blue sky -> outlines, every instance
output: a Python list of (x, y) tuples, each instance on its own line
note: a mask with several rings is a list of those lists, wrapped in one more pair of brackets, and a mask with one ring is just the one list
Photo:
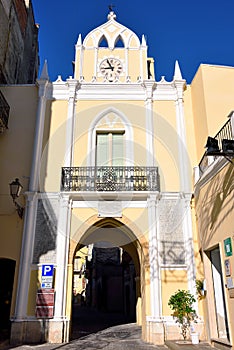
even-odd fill
[(83, 39), (92, 29), (105, 22), (109, 11), (107, 6), (112, 2), (115, 6), (114, 10), (117, 16), (117, 21), (130, 28), (141, 38), (142, 34), (146, 35), (148, 47), (148, 56), (154, 58), (156, 79), (158, 82), (163, 75), (170, 82), (173, 77), (175, 59), (179, 60), (183, 77), (190, 83), (196, 71), (201, 63), (234, 66), (234, 0), (198, 0), (194, 1), (182, 0), (117, 0), (113, 1), (103, 0), (32, 0), (36, 23), (40, 24), (39, 37), (39, 49), (41, 65), (47, 59), (50, 78), (53, 82), (60, 74), (64, 80), (72, 74), (72, 63), (75, 53), (75, 45), (80, 32)]

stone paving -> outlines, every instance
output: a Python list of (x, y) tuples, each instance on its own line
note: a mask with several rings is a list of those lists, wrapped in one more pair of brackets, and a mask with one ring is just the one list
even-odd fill
[(201, 343), (197, 345), (193, 345), (189, 342), (185, 343), (181, 341), (175, 342), (168, 342), (164, 345), (154, 345), (144, 342), (141, 338), (141, 327), (135, 324), (125, 324), (108, 328), (104, 330), (73, 340), (66, 344), (51, 344), (29, 345), (23, 345), (15, 347), (12, 347), (6, 343), (0, 345), (1, 350), (15, 349), (16, 350), (73, 350), (77, 349), (88, 350), (97, 350), (101, 349), (106, 350), (167, 350), (215, 350), (208, 343)]
[(99, 311), (86, 307), (78, 307), (74, 306), (73, 311), (71, 342), (64, 344), (48, 344), (32, 345), (10, 346), (8, 341), (2, 342), (0, 340), (0, 350), (6, 350), (10, 349), (21, 350), (73, 350), (75, 349), (90, 350), (163, 350), (215, 350), (206, 343), (200, 343), (197, 345), (193, 345), (189, 342), (184, 343), (181, 341), (169, 341), (164, 345), (154, 345), (144, 342), (141, 338), (141, 327), (122, 316), (122, 314)]
[(54, 349), (67, 350), (81, 349), (84, 350), (97, 350), (101, 349), (106, 350), (130, 350), (134, 349), (138, 350), (154, 350), (169, 349), (165, 346), (158, 346), (152, 345), (142, 341), (141, 336), (141, 327), (135, 324), (123, 324), (125, 325), (114, 326), (98, 332), (80, 338), (72, 341), (66, 344), (56, 344), (24, 345), (16, 347), (11, 347), (5, 343), (5, 347), (0, 347), (1, 350), (13, 349), (22, 350), (56, 350)]

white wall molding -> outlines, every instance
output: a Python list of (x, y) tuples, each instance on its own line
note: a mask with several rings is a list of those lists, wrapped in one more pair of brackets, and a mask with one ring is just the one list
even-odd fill
[(69, 91), (68, 108), (67, 116), (66, 135), (65, 157), (64, 164), (65, 167), (71, 167), (73, 163), (73, 149), (74, 143), (75, 121), (75, 116), (76, 94), (76, 90), (78, 86), (78, 81), (74, 79), (67, 79), (67, 83)]
[(56, 263), (57, 267), (56, 276), (56, 296), (54, 314), (54, 319), (64, 319), (66, 314), (66, 309), (67, 287), (67, 270), (69, 247), (70, 224), (71, 210), (71, 201), (66, 193), (60, 197), (60, 208), (58, 225), (57, 234), (57, 250)]
[(191, 164), (189, 163), (189, 159), (187, 150), (186, 129), (185, 125), (184, 108), (184, 104), (183, 99), (185, 84), (186, 84), (185, 80), (181, 79), (182, 80), (174, 80), (174, 84), (177, 92), (177, 97), (175, 102), (176, 106), (176, 118), (177, 124), (178, 146), (179, 163), (180, 179), (180, 190), (186, 192), (191, 191), (190, 176), (189, 170), (191, 170)]
[(155, 166), (154, 147), (154, 126), (153, 105), (153, 91), (154, 91), (156, 87), (156, 83), (152, 80), (147, 80), (145, 81), (144, 81), (143, 85), (145, 89), (145, 125), (146, 131), (145, 135), (146, 139), (146, 162), (147, 166)]
[(152, 195), (149, 195), (148, 200), (148, 212), (149, 234), (149, 250), (150, 272), (150, 294), (151, 302), (150, 300), (151, 310), (151, 315), (149, 316), (156, 318), (160, 318), (162, 313), (161, 306), (162, 302), (161, 297), (161, 282), (159, 261), (159, 245), (158, 232), (158, 228), (157, 221), (158, 223), (157, 209), (157, 205), (160, 198), (160, 194), (156, 194)]

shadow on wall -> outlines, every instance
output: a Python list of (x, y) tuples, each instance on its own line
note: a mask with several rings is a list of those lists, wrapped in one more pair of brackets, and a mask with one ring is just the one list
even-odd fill
[(58, 206), (58, 200), (46, 198), (42, 198), (44, 199), (39, 199), (38, 203), (38, 207), (36, 221), (35, 238), (33, 258), (33, 263), (36, 264), (40, 263), (40, 258), (46, 254), (50, 254), (47, 259), (47, 261), (55, 261), (55, 254), (57, 235), (57, 217), (56, 213)]
[(197, 214), (199, 218), (200, 228), (199, 230), (202, 235), (200, 238), (202, 242), (205, 246), (209, 246), (209, 244), (216, 231), (217, 231), (221, 224), (228, 216), (232, 212), (233, 208), (233, 198), (232, 194), (234, 190), (234, 166), (229, 166), (225, 174), (224, 176), (223, 172), (216, 175), (216, 177), (211, 181), (209, 185), (202, 201), (197, 208)]

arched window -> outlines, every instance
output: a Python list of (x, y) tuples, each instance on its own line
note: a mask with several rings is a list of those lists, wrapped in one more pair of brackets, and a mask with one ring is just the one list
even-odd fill
[(134, 159), (133, 136), (133, 132), (130, 121), (128, 119), (123, 113), (113, 107), (104, 110), (94, 118), (90, 127), (88, 142), (89, 156), (87, 160), (87, 165), (91, 166), (108, 164), (116, 166), (125, 166), (132, 165)]
[(119, 47), (122, 48), (120, 47), (124, 48), (124, 42), (121, 36), (118, 36), (115, 42), (115, 47)]
[(107, 48), (108, 47), (108, 43), (106, 37), (104, 36), (102, 36), (99, 42), (98, 46), (101, 47), (106, 47)]

